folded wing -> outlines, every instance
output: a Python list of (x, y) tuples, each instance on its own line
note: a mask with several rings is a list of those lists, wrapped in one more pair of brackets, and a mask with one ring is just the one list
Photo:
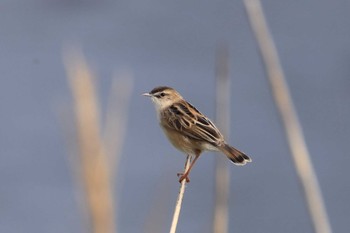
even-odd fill
[(215, 146), (220, 145), (224, 140), (222, 135), (214, 124), (194, 107), (189, 103), (185, 101), (181, 101), (172, 105), (165, 110), (162, 114), (163, 119), (168, 119), (162, 124), (166, 124), (164, 126), (177, 131), (185, 135), (190, 138), (201, 141), (209, 143)]

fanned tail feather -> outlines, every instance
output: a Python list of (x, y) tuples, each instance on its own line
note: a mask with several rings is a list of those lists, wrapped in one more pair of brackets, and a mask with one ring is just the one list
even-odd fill
[(252, 162), (251, 158), (244, 153), (231, 146), (227, 144), (224, 144), (224, 145), (220, 147), (220, 149), (234, 164), (239, 165), (244, 165), (248, 162)]

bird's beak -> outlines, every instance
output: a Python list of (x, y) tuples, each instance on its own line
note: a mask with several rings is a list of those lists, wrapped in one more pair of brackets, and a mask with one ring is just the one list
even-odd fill
[(142, 95), (144, 96), (151, 97), (152, 95), (148, 93), (143, 93)]

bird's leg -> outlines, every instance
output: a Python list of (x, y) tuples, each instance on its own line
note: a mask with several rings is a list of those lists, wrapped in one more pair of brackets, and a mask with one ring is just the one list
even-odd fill
[(181, 184), (181, 181), (185, 178), (187, 183), (191, 182), (190, 181), (188, 177), (187, 176), (183, 178), (182, 178), (186, 172), (187, 163), (191, 163), (192, 161), (192, 157), (189, 153), (186, 158), (186, 160), (184, 166), (184, 172), (182, 173), (177, 173), (177, 176), (180, 177), (179, 183), (180, 182)]
[[(190, 178), (189, 180), (188, 176), (193, 166), (198, 158), (199, 158), (200, 152), (197, 152), (195, 155), (195, 157), (192, 162), (190, 157), (190, 165), (188, 169), (183, 173), (179, 173), (176, 175), (180, 176), (179, 180), (180, 184), (185, 178), (187, 183), (191, 182), (190, 181)], [(185, 170), (186, 168), (186, 162), (185, 164)], [(190, 156), (189, 154), (188, 156)]]

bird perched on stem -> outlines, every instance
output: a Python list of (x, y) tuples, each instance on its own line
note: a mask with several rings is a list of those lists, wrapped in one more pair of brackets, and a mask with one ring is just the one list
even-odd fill
[(223, 136), (215, 125), (204, 115), (182, 97), (175, 89), (164, 86), (160, 86), (147, 93), (142, 94), (151, 98), (155, 106), (160, 125), (167, 137), (174, 147), (188, 155), (194, 157), (188, 169), (183, 173), (178, 173), (180, 184), (185, 178), (188, 183), (189, 181), (189, 174), (193, 166), (203, 151), (219, 151), (223, 153), (236, 165), (244, 165), (252, 160), (247, 155), (226, 143)]

